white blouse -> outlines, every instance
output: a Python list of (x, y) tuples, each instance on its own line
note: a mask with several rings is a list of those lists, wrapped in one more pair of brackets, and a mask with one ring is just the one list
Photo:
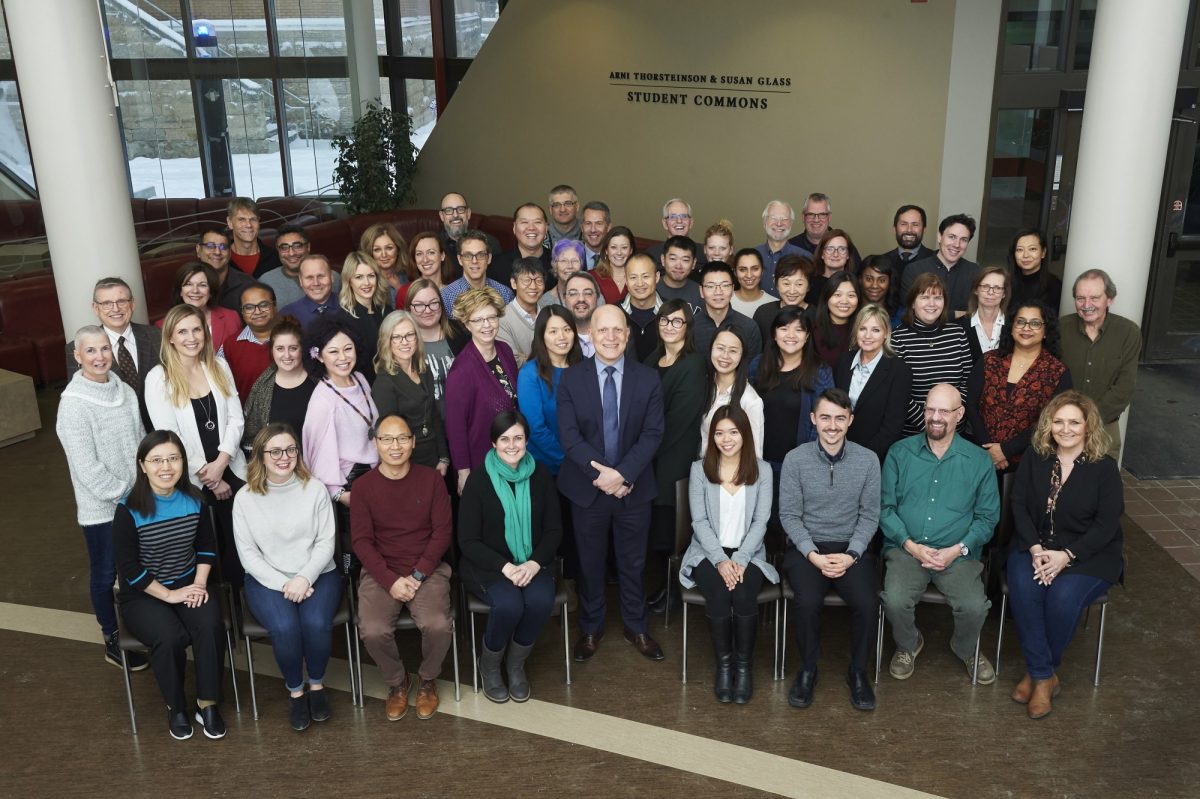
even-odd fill
[[(755, 453), (758, 458), (762, 459), (764, 429), (765, 425), (764, 404), (761, 398), (751, 385), (747, 384), (740, 400), (740, 406), (746, 413), (749, 419), (754, 440)], [(706, 451), (708, 440), (708, 432), (714, 415), (718, 408), (729, 404), (732, 393), (732, 386), (729, 390), (718, 392), (711, 407), (707, 410), (701, 421), (701, 441), (699, 453), (699, 457), (703, 457)]]
[(724, 548), (735, 549), (739, 548), (747, 532), (746, 515), (746, 491), (745, 486), (738, 486), (737, 491), (732, 495), (723, 487), (719, 487), (720, 503), (720, 528), (718, 536), (720, 545)]

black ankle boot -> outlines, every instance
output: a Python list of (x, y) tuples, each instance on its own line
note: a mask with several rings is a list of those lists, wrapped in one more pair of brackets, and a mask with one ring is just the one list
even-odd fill
[(735, 662), (733, 696), (733, 701), (738, 704), (746, 704), (750, 699), (753, 692), (752, 672), (753, 664), (753, 655), (757, 633), (758, 615), (749, 616), (733, 616), (733, 625)]
[(730, 703), (733, 699), (733, 633), (731, 617), (717, 618), (708, 617), (708, 621), (714, 654), (715, 666), (714, 692), (719, 702)]

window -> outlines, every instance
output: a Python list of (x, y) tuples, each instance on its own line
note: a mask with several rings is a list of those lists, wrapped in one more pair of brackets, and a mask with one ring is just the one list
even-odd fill
[(1010, 0), (1004, 27), (1002, 66), (1003, 72), (1049, 71), (1058, 70), (1063, 60), (1061, 54), (1066, 42), (1067, 0)]
[(199, 57), (266, 57), (270, 54), (263, 3), (228, 0), (190, 0), (193, 32), (195, 37), (195, 55)]
[(283, 102), (287, 119), (287, 141), (292, 180), (292, 193), (297, 194), (323, 194), (336, 193), (333, 177), (336, 154), (330, 143), (330, 138), (348, 133), (353, 120), (350, 95), (350, 80), (343, 78), (328, 79), (283, 80)]
[(1021, 226), (1039, 227), (1050, 159), (1054, 111), (1050, 109), (997, 110), (996, 136), (987, 202), (985, 243), (979, 259), (983, 263), (1006, 262), (1011, 237)]
[(455, 45), (454, 56), (461, 58), (474, 58), (478, 53), (480, 48), (490, 32), (499, 14), (499, 0), (454, 0), (454, 39)]
[(33, 189), (35, 184), (29, 149), (18, 94), (17, 84), (13, 81), (0, 81), (0, 168), (6, 170)]
[(104, 0), (103, 5), (111, 54), (115, 58), (186, 58), (186, 44), (179, 0), (159, 0), (155, 3), (133, 3), (116, 0)]
[(117, 81), (118, 97), (133, 197), (205, 197), (205, 188), (197, 144), (197, 131), (191, 84), (185, 80), (142, 80), (138, 81)]
[(343, 4), (338, 0), (275, 0), (275, 23), (279, 55), (283, 57), (322, 56), (343, 56), (347, 55), (345, 18)]

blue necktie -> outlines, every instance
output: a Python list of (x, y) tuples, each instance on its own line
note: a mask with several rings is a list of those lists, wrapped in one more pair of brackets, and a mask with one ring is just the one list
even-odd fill
[(618, 432), (619, 428), (618, 411), (618, 397), (614, 375), (616, 367), (608, 366), (604, 370), (606, 374), (602, 397), (603, 413), (603, 427), (605, 456), (608, 466), (616, 468), (618, 460)]

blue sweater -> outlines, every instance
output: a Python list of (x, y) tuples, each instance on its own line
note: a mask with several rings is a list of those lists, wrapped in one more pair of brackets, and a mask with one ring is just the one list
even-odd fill
[(170, 590), (190, 583), (199, 564), (213, 564), (216, 559), (215, 541), (208, 512), (198, 500), (178, 490), (167, 497), (155, 496), (155, 511), (149, 516), (133, 511), (123, 502), (118, 505), (112, 529), (114, 556), (121, 579), (121, 593), (126, 596), (140, 594), (155, 580)]
[(554, 368), (552, 378), (553, 386), (550, 390), (538, 374), (536, 361), (530, 360), (523, 365), (518, 374), (517, 391), (519, 409), (529, 422), (530, 432), (528, 450), (537, 462), (546, 466), (556, 476), (565, 457), (559, 439), (556, 396), (563, 369)]

